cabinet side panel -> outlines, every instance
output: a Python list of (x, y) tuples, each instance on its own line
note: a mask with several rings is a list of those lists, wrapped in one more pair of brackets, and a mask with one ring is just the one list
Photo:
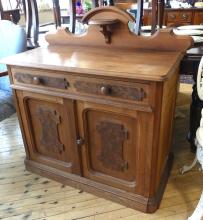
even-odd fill
[(176, 98), (178, 90), (178, 73), (179, 69), (176, 69), (175, 72), (169, 80), (164, 83), (163, 90), (162, 104), (161, 115), (161, 121), (160, 128), (158, 157), (157, 176), (156, 181), (157, 179), (156, 185), (156, 189), (159, 185), (159, 181), (164, 171), (165, 166), (169, 155), (172, 141), (172, 137), (174, 120), (174, 115), (176, 100)]

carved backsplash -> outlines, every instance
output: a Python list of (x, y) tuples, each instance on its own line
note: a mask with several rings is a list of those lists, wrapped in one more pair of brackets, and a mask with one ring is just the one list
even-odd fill
[(186, 36), (178, 36), (173, 34), (172, 28), (168, 29), (159, 29), (156, 33), (149, 37), (136, 35), (136, 34), (129, 30), (129, 22), (135, 22), (135, 19), (128, 13), (113, 6), (106, 7), (98, 7), (86, 13), (82, 19), (83, 24), (88, 24), (87, 32), (78, 35), (72, 34), (65, 28), (59, 28), (54, 32), (50, 32), (46, 34), (46, 38), (47, 42), (51, 45), (63, 45), (86, 46), (97, 46), (109, 48), (142, 49), (158, 50), (177, 51), (184, 51), (190, 47), (193, 43), (192, 37)]

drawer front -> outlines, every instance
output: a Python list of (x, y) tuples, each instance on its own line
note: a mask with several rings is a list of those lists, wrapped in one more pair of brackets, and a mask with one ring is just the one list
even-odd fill
[(177, 12), (168, 12), (167, 14), (167, 18), (168, 22), (174, 22), (179, 20), (179, 13)]
[(98, 79), (82, 77), (78, 77), (74, 79), (73, 85), (75, 93), (79, 93), (82, 95), (95, 96), (93, 97), (98, 98), (115, 101), (119, 101), (131, 103), (137, 103), (145, 105), (149, 105), (151, 103), (153, 95), (153, 91), (152, 86), (148, 83), (139, 83), (123, 82), (114, 80)]
[(80, 81), (76, 81), (74, 84), (74, 86), (78, 92), (81, 92), (91, 94), (104, 96), (108, 96), (114, 98), (126, 99), (136, 101), (143, 101), (146, 97), (147, 95), (145, 89), (141, 86), (128, 87), (124, 85), (116, 85), (111, 82), (104, 83), (100, 82), (101, 83), (92, 82)]
[(13, 80), (14, 85), (23, 85), (25, 90), (38, 89), (63, 93), (63, 95), (66, 94), (70, 96), (74, 96), (73, 98), (81, 99), (85, 98), (89, 100), (92, 99), (97, 99), (98, 102), (103, 102), (108, 101), (124, 103), (131, 104), (137, 104), (147, 106), (151, 106), (154, 99), (155, 83), (146, 82), (141, 81), (137, 82), (130, 82), (118, 80), (109, 79), (97, 77), (89, 77), (83, 75), (64, 72), (56, 72), (48, 70), (47, 71), (41, 70), (22, 68), (14, 68), (10, 71), (12, 72)]
[(67, 82), (66, 78), (59, 78), (47, 76), (33, 74), (23, 73), (15, 73), (14, 75), (14, 79), (15, 79), (17, 83), (29, 84), (37, 86), (51, 87), (54, 88), (63, 89), (67, 89), (69, 85), (68, 80)]
[(192, 12), (181, 12), (179, 17), (181, 22), (191, 22), (192, 20)]

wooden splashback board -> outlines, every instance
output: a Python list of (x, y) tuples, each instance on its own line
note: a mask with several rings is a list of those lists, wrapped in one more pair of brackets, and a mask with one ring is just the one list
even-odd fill
[(128, 26), (128, 22), (135, 22), (132, 16), (126, 12), (119, 9), (113, 6), (108, 7), (100, 7), (92, 10), (85, 15), (82, 20), (83, 23), (88, 24), (92, 21), (99, 20), (118, 20), (118, 22), (108, 26), (107, 28), (111, 31), (111, 43), (107, 44), (103, 35), (101, 32), (102, 30), (101, 25), (89, 25), (87, 32), (80, 35), (76, 35), (71, 33), (65, 28), (60, 28), (56, 31), (46, 35), (46, 39), (50, 45), (68, 45), (89, 46), (93, 46), (109, 48), (125, 48), (138, 49), (161, 50), (180, 51), (184, 51), (190, 47), (193, 43), (192, 37), (186, 36), (177, 36), (173, 34), (172, 29), (161, 29), (153, 35), (149, 37), (142, 36), (138, 36), (130, 31)]

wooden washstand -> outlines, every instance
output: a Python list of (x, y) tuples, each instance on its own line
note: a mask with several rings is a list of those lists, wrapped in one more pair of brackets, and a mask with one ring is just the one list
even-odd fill
[(172, 163), (171, 142), (175, 104), (178, 85), (179, 64), (185, 52), (192, 44), (192, 39), (187, 36), (174, 36), (170, 30), (160, 30), (150, 37), (137, 36), (128, 29), (128, 22), (134, 20), (130, 15), (112, 6), (97, 8), (86, 14), (83, 18), (83, 22), (89, 25), (87, 32), (79, 36), (69, 33), (66, 29), (60, 28), (56, 32), (45, 35), (50, 46), (43, 48), (39, 48), (4, 59), (7, 64), (15, 99), (26, 151), (26, 157), (25, 161), (26, 169), (71, 186), (83, 189), (89, 192), (144, 212), (152, 213), (158, 208), (166, 185)]

